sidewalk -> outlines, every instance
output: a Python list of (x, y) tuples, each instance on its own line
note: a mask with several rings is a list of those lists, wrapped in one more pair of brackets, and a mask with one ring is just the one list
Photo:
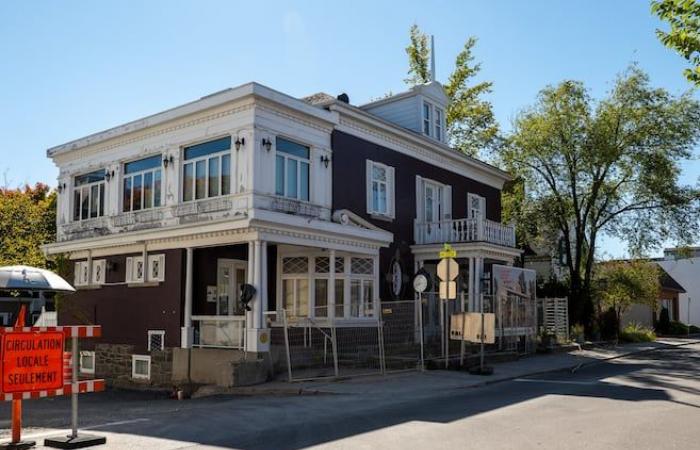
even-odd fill
[(419, 396), (456, 388), (471, 388), (544, 373), (566, 370), (574, 370), (578, 368), (633, 354), (656, 350), (669, 349), (689, 344), (700, 343), (698, 339), (663, 338), (651, 343), (625, 344), (612, 347), (601, 347), (554, 354), (529, 356), (516, 361), (494, 364), (494, 374), (490, 376), (476, 376), (463, 371), (433, 370), (421, 372), (417, 371), (368, 376), (335, 381), (320, 381), (290, 382), (276, 381), (254, 386), (200, 394), (206, 395), (226, 393), (241, 395), (311, 395), (328, 394), (345, 395), (362, 394)]

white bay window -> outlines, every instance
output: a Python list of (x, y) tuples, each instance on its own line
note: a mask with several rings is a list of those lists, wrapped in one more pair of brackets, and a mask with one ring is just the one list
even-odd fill
[(309, 201), (310, 171), (310, 148), (283, 138), (277, 136), (276, 143), (275, 191), (277, 195), (298, 200)]
[(183, 181), (182, 197), (184, 202), (225, 195), (229, 195), (231, 191), (231, 136), (222, 138), (190, 146), (184, 148)]

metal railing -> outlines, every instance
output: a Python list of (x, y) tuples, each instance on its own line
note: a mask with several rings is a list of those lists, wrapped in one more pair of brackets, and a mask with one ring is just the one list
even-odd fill
[(197, 347), (228, 348), (239, 349), (245, 349), (245, 316), (193, 316), (192, 321), (194, 332), (194, 340), (193, 345)]
[(432, 222), (415, 222), (414, 231), (414, 237), (417, 244), (432, 244), (450, 242), (488, 242), (509, 247), (515, 247), (515, 230), (513, 226), (504, 224), (489, 220), (473, 219), (464, 218), (462, 219), (448, 219)]

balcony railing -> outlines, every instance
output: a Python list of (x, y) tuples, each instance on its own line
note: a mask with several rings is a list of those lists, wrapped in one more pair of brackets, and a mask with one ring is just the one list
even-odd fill
[(416, 222), (414, 229), (414, 236), (416, 244), (431, 244), (465, 242), (486, 242), (509, 247), (515, 247), (515, 232), (514, 227), (489, 220), (475, 219), (449, 219), (433, 222)]
[(192, 321), (194, 332), (194, 340), (193, 345), (199, 347), (228, 348), (241, 349), (245, 349), (245, 316), (193, 316)]

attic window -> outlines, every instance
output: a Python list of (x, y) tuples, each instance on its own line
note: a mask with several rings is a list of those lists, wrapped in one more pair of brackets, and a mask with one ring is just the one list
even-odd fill
[(427, 102), (423, 102), (423, 131), (426, 136), (431, 136), (432, 118), (432, 105)]

